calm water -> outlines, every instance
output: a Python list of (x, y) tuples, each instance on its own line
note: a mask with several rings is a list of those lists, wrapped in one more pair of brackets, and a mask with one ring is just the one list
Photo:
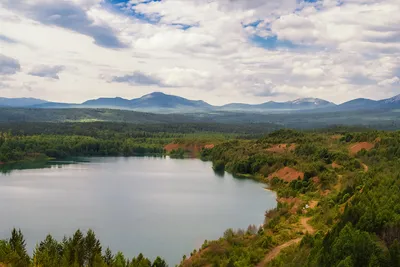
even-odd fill
[(262, 224), (265, 210), (276, 207), (275, 194), (263, 189), (263, 185), (249, 180), (237, 179), (226, 173), (223, 177), (214, 174), (210, 163), (195, 159), (177, 160), (166, 158), (90, 158), (87, 162), (67, 165), (60, 165), (41, 169), (15, 170), (5, 174), (0, 174), (0, 239), (8, 238), (12, 227), (21, 228), (27, 241), (29, 251), (33, 250), (36, 242), (43, 240), (49, 232), (60, 241), (64, 234), (71, 235), (79, 228), (85, 231), (90, 228), (94, 230), (104, 246), (109, 246), (115, 252), (119, 250), (131, 258), (142, 252), (148, 257), (162, 256), (172, 265), (178, 263), (184, 254), (188, 254), (194, 249), (200, 247), (205, 239), (211, 240), (219, 238), (227, 228), (246, 228), (250, 224)]

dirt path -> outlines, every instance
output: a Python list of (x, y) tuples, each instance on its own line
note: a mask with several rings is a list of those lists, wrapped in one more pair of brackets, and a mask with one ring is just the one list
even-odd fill
[(369, 168), (366, 164), (362, 163), (361, 164), (364, 169), (364, 172), (368, 172), (369, 170)]
[(263, 261), (258, 264), (257, 267), (263, 267), (277, 256), (278, 256), (281, 251), (282, 250), (286, 248), (292, 246), (290, 245), (296, 244), (300, 242), (302, 238), (298, 238), (289, 241), (277, 247), (276, 247), (267, 254), (263, 260)]
[[(280, 252), (284, 249), (298, 243), (303, 239), (301, 238), (297, 238), (289, 241), (281, 245), (276, 247), (266, 254), (265, 258), (256, 266), (259, 267), (263, 267), (269, 262), (279, 255)], [(308, 224), (308, 221), (312, 218), (306, 218), (304, 217), (299, 220), (301, 224), (304, 229), (304, 233), (314, 234), (315, 230), (312, 226)]]
[(301, 225), (303, 226), (305, 234), (306, 233), (313, 234), (315, 233), (315, 229), (310, 225), (309, 226), (308, 221), (312, 218), (304, 218), (304, 217), (300, 219)]

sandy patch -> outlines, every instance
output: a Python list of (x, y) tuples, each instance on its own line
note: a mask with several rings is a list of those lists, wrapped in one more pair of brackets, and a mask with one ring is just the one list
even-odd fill
[(284, 167), (278, 171), (273, 173), (268, 176), (268, 179), (273, 179), (271, 178), (277, 177), (287, 182), (292, 182), (290, 181), (297, 180), (300, 176), (300, 180), (304, 178), (304, 173), (301, 172), (289, 167)]
[(331, 192), (331, 190), (325, 190), (321, 192), (320, 195), (322, 196), (326, 196), (330, 194)]
[(368, 151), (372, 149), (375, 145), (373, 143), (365, 142), (359, 142), (361, 143), (357, 143), (351, 146), (350, 149), (349, 148), (351, 154), (356, 154), (363, 149), (367, 150)]
[(171, 152), (173, 150), (177, 150), (182, 147), (183, 147), (182, 145), (178, 144), (169, 144), (164, 147), (164, 148), (167, 152)]
[(214, 144), (199, 145), (195, 144), (186, 145), (184, 144), (176, 144), (172, 143), (165, 146), (164, 149), (169, 153), (174, 150), (182, 149), (185, 151), (189, 152), (189, 153), (191, 157), (195, 157), (199, 154), (202, 149), (211, 149), (215, 147)]
[(309, 207), (312, 209), (316, 208), (319, 202), (315, 200), (312, 200), (311, 202), (310, 200)]
[(212, 149), (216, 146), (213, 144), (208, 144), (204, 146), (204, 149)]
[(332, 168), (334, 169), (338, 169), (343, 167), (342, 166), (335, 162), (332, 163)]
[(291, 205), (290, 212), (292, 214), (296, 214), (298, 210), (302, 203), (302, 201), (300, 199), (292, 197), (288, 198), (280, 198), (276, 200), (280, 203), (285, 203), (289, 204), (290, 207)]
[(259, 267), (263, 267), (268, 263), (278, 256), (281, 251), (282, 250), (284, 249), (300, 242), (302, 238), (298, 238), (289, 241), (279, 246), (272, 249), (265, 257), (262, 262), (261, 262), (256, 266)]
[(278, 144), (271, 146), (272, 147), (266, 149), (266, 151), (274, 153), (280, 153), (291, 152), (295, 150), (296, 148), (296, 144)]
[(304, 217), (300, 219), (300, 222), (304, 229), (304, 233), (308, 233), (307, 232), (312, 235), (313, 234), (315, 233), (315, 229), (310, 225), (309, 226), (308, 221), (312, 218), (304, 218)]
[(311, 178), (312, 182), (315, 184), (319, 184), (320, 182), (320, 178), (316, 176), (316, 177)]

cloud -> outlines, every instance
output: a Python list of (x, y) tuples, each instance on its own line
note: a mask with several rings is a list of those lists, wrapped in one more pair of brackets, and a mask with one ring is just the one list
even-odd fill
[(129, 74), (121, 76), (115, 76), (111, 78), (110, 82), (121, 83), (125, 83), (131, 85), (139, 85), (150, 86), (154, 85), (162, 87), (166, 86), (162, 81), (155, 77), (151, 75), (137, 71), (132, 74)]
[(63, 66), (54, 66), (38, 65), (40, 66), (35, 66), (29, 74), (29, 75), (41, 77), (49, 78), (58, 80), (59, 78), (58, 74), (66, 68)]
[[(13, 81), (6, 81), (11, 87), (2, 89), (2, 95), (13, 96), (26, 96), (13, 88), (21, 88), (22, 83), (39, 82), (32, 86), (31, 96), (56, 101), (81, 102), (87, 99), (101, 96), (133, 98), (146, 94), (161, 86), (164, 92), (194, 99), (203, 99), (213, 104), (224, 104), (230, 102), (245, 102), (254, 103), (291, 100), (301, 97), (316, 97), (339, 103), (353, 98), (362, 97), (377, 99), (389, 97), (400, 92), (398, 88), (400, 73), (400, 7), (397, 0), (350, 0), (346, 1), (328, 0), (319, 1), (277, 0), (168, 0), (162, 1), (132, 0), (124, 4), (112, 5), (118, 1), (83, 0), (0, 0), (0, 15), (2, 35), (26, 45), (15, 48), (14, 44), (3, 41), (2, 54), (20, 59), (24, 69), (33, 70), (45, 58), (48, 66), (68, 66), (62, 80), (57, 83), (57, 92), (53, 91), (54, 84), (51, 79), (41, 79), (19, 72)], [(98, 77), (103, 73), (111, 73), (114, 77)], [(103, 49), (110, 48), (126, 47), (126, 49)]]
[(0, 34), (0, 42), (5, 42), (11, 44), (16, 44), (17, 42), (17, 41), (2, 34)]
[[(105, 23), (96, 23), (93, 19), (89, 17), (87, 12), (78, 5), (64, 1), (49, 1), (39, 0), (34, 2), (30, 1), (16, 0), (7, 0), (6, 6), (16, 11), (25, 15), (30, 18), (46, 25), (56, 26), (70, 30), (93, 38), (96, 45), (107, 48), (125, 48), (128, 46), (120, 41), (115, 31)], [(92, 2), (83, 2), (83, 4), (94, 4)]]
[(16, 59), (0, 54), (0, 75), (11, 75), (15, 74), (20, 71), (21, 67), (19, 62)]
[(384, 80), (378, 83), (379, 85), (384, 86), (390, 86), (388, 87), (395, 85), (399, 85), (400, 83), (400, 78), (396, 76), (394, 77), (393, 77), (389, 79)]

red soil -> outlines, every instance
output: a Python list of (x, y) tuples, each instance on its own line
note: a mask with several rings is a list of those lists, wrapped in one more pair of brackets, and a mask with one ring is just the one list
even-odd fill
[(316, 206), (317, 208), (317, 206), (319, 202), (315, 200), (311, 200), (313, 201), (310, 201), (309, 205), (310, 209), (314, 209)]
[(171, 152), (172, 150), (176, 150), (182, 147), (182, 145), (178, 144), (169, 144), (164, 147), (164, 148), (167, 152)]
[(204, 149), (212, 149), (216, 146), (213, 144), (208, 144), (204, 146)]
[(280, 171), (275, 172), (268, 176), (269, 179), (271, 179), (275, 177), (277, 177), (287, 182), (292, 182), (290, 181), (297, 180), (300, 176), (300, 180), (304, 178), (304, 173), (298, 171), (292, 168), (288, 167), (283, 167), (285, 168), (278, 170)]
[(290, 209), (290, 213), (292, 214), (296, 214), (302, 202), (300, 199), (291, 197), (289, 198), (279, 198), (277, 201), (280, 203), (286, 203), (290, 205), (288, 206), (293, 206)]
[(296, 144), (289, 144), (291, 145), (285, 144), (276, 144), (271, 147), (266, 149), (267, 151), (275, 153), (283, 153), (288, 151), (291, 152), (295, 150), (296, 146)]
[(182, 144), (176, 144), (172, 143), (167, 145), (163, 148), (168, 152), (170, 152), (174, 150), (182, 149), (189, 152), (194, 158), (203, 148), (206, 149), (210, 149), (214, 148), (214, 144), (199, 145), (195, 144), (188, 145)]
[(335, 162), (332, 163), (332, 168), (336, 169), (341, 168), (343, 167)]
[(318, 178), (317, 176), (310, 179), (314, 182), (313, 183), (317, 184), (321, 182), (320, 181), (319, 176)]
[(4, 165), (5, 163), (0, 161), (0, 165)]
[(330, 194), (332, 192), (329, 190), (326, 190), (322, 191), (320, 195), (322, 196), (326, 196)]
[(350, 153), (352, 154), (356, 154), (363, 149), (368, 150), (366, 151), (373, 149), (375, 145), (373, 143), (365, 142), (360, 142), (355, 144), (350, 147)]

